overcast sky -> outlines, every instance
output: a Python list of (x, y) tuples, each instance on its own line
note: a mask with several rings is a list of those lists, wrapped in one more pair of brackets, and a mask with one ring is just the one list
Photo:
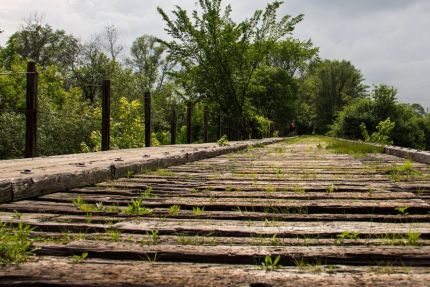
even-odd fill
[[(426, 0), (286, 0), (280, 10), (280, 14), (296, 15), (301, 13), (305, 14), (304, 21), (299, 24), (294, 34), (297, 38), (306, 39), (311, 38), (316, 46), (320, 47), (320, 56), (324, 58), (349, 60), (361, 71), (368, 84), (386, 83), (395, 86), (399, 91), (398, 97), (400, 101), (412, 103), (417, 102), (430, 109), (430, 28), (430, 1)], [(16, 31), (30, 13), (37, 12), (43, 14), (46, 22), (57, 29), (63, 29), (67, 32), (76, 36), (84, 41), (90, 39), (92, 35), (101, 32), (106, 25), (115, 25), (121, 33), (121, 40), (124, 46), (129, 47), (135, 38), (143, 34), (151, 34), (161, 37), (165, 36), (164, 25), (155, 8), (160, 5), (165, 11), (170, 11), (177, 5), (191, 10), (197, 0), (22, 0), (0, 0), (0, 29), (5, 31), (0, 36), (0, 45), (4, 45), (9, 35)], [(239, 20), (251, 16), (256, 9), (265, 7), (267, 0), (223, 0), (232, 5), (234, 18)]]

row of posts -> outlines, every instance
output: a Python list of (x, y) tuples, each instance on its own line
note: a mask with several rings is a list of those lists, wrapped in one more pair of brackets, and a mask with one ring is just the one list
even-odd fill
[[(26, 108), (25, 112), (26, 118), (25, 153), (25, 158), (31, 158), (36, 156), (37, 137), (37, 106), (38, 84), (38, 74), (34, 62), (28, 62), (27, 66), (26, 81)], [(111, 84), (110, 80), (103, 80), (102, 87), (102, 117), (101, 140), (101, 150), (105, 151), (110, 149), (110, 141), (111, 95)], [(151, 96), (150, 92), (144, 92), (145, 134), (145, 147), (151, 147)], [(192, 143), (192, 102), (188, 101), (186, 111), (187, 115), (186, 120), (187, 130), (186, 139), (187, 143)], [(176, 144), (177, 130), (176, 113), (173, 109), (171, 121), (171, 144)], [(204, 107), (204, 143), (208, 142), (208, 106)], [(221, 138), (221, 117), (218, 115), (218, 138)]]

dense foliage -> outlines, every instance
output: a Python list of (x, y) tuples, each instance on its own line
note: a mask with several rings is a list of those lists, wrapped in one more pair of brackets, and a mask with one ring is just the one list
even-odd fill
[(170, 124), (173, 114), (177, 115), (177, 143), (186, 142), (186, 106), (192, 106), (192, 142), (203, 142), (204, 109), (208, 109), (209, 141), (215, 141), (225, 134), (229, 140), (288, 134), (289, 123), (295, 119), (299, 133), (315, 133), (380, 142), (425, 149), (430, 149), (430, 117), (420, 105), (397, 103), (395, 88), (381, 84), (374, 87), (370, 92), (360, 71), (350, 62), (343, 60), (321, 60), (311, 40), (303, 41), (294, 38), (294, 30), (304, 16), (277, 15), (282, 2), (275, 1), (245, 20), (237, 23), (231, 16), (231, 7), (223, 5), (222, 0), (199, 0), (195, 11), (189, 12), (177, 6), (171, 13), (158, 9), (165, 22), (170, 41), (151, 35), (140, 35), (131, 45), (128, 57), (121, 57), (125, 52), (120, 44), (120, 34), (114, 26), (109, 26), (91, 41), (84, 43), (62, 30), (56, 30), (35, 14), (26, 20), (19, 30), (10, 36), (4, 47), (0, 48), (0, 158), (22, 157), (24, 141), (25, 74), (27, 60), (36, 61), (39, 73), (38, 155), (50, 155), (100, 150), (101, 134), (100, 85), (104, 78), (112, 81), (112, 111), (111, 148), (130, 148), (144, 146), (143, 97), (145, 91), (152, 92), (153, 126), (152, 142), (156, 145), (170, 143)]

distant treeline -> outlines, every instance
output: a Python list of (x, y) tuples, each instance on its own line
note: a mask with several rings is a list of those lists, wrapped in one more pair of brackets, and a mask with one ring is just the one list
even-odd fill
[(17, 32), (11, 35), (4, 47), (0, 47), (0, 158), (22, 157), (24, 141), (25, 78), (26, 63), (29, 59), (37, 63), (39, 73), (39, 134), (38, 151), (40, 155), (49, 155), (100, 150), (100, 85), (104, 78), (112, 81), (112, 111), (111, 144), (113, 148), (143, 147), (144, 143), (143, 96), (145, 91), (151, 91), (153, 104), (153, 144), (168, 144), (170, 140), (170, 122), (174, 113), (178, 116), (178, 144), (186, 141), (186, 106), (191, 104), (193, 111), (192, 137), (195, 142), (203, 141), (203, 112), (206, 106), (209, 110), (209, 140), (217, 140), (219, 120), (223, 133), (231, 140), (237, 139), (265, 137), (272, 135), (288, 136), (288, 124), (295, 119), (300, 134), (328, 134), (341, 137), (374, 141), (430, 150), (430, 117), (419, 104), (403, 104), (396, 101), (396, 89), (383, 84), (367, 87), (360, 71), (346, 60), (320, 60), (319, 50), (310, 40), (302, 41), (294, 37), (293, 32), (296, 25), (303, 20), (303, 16), (277, 15), (281, 2), (274, 2), (242, 22), (232, 20), (230, 5), (223, 9), (220, 0), (203, 0), (198, 2), (199, 7), (195, 13), (189, 13), (177, 6), (171, 14), (158, 9), (165, 22), (170, 41), (147, 35), (136, 38), (128, 52), (120, 45), (121, 33), (113, 26), (108, 26), (89, 42), (83, 43), (74, 36), (52, 27), (36, 15), (30, 16)]

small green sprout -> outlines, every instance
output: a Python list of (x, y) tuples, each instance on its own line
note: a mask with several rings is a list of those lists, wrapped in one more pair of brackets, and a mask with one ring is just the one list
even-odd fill
[(138, 198), (140, 199), (131, 199), (131, 203), (129, 204), (127, 208), (124, 212), (125, 214), (136, 215), (148, 215), (152, 213), (152, 210), (144, 207), (142, 202), (142, 198)]
[(196, 216), (201, 216), (204, 210), (204, 206), (203, 208), (197, 207), (193, 207), (193, 214)]
[(266, 255), (263, 263), (261, 263), (261, 269), (265, 271), (274, 271), (279, 269), (283, 266), (277, 263), (280, 261), (280, 255), (276, 256), (276, 257), (274, 260), (270, 255)]
[(88, 256), (88, 252), (84, 252), (80, 255), (73, 255), (72, 258), (73, 263), (78, 264), (85, 260)]
[(397, 214), (403, 215), (407, 215), (410, 213), (405, 212), (410, 208), (405, 206), (403, 207), (398, 207), (394, 209), (399, 213)]
[(180, 212), (181, 206), (177, 205), (172, 205), (174, 206), (170, 206), (168, 211), (169, 215), (174, 216), (178, 215)]

